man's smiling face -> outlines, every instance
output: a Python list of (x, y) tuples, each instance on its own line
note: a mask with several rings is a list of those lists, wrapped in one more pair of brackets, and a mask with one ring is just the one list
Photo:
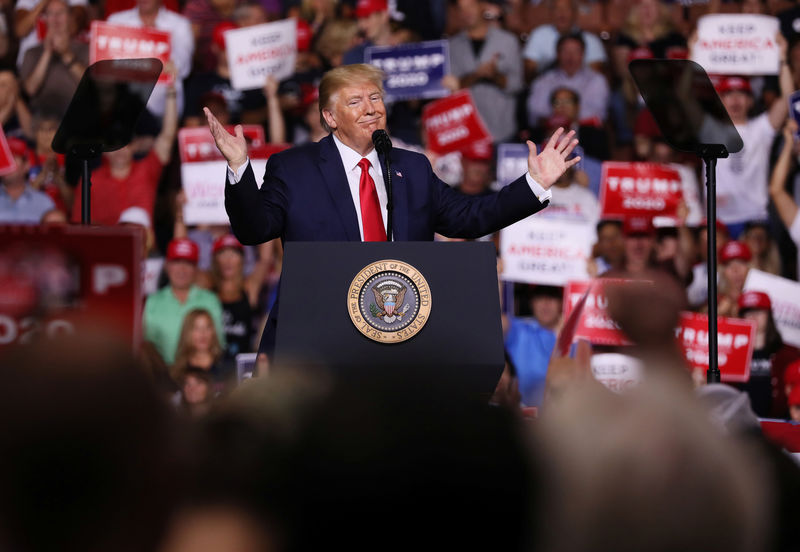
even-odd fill
[(328, 125), (342, 142), (363, 155), (367, 154), (372, 148), (372, 133), (378, 129), (385, 129), (386, 119), (384, 102), (380, 89), (373, 83), (365, 82), (343, 87), (334, 94), (329, 108), (323, 109), (323, 115)]

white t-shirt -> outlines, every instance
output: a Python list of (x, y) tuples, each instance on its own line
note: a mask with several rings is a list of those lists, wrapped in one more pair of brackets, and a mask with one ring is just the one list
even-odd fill
[(776, 132), (769, 121), (767, 113), (763, 113), (744, 124), (735, 126), (743, 140), (744, 146), (741, 151), (717, 162), (716, 181), (717, 195), (717, 217), (726, 224), (746, 222), (752, 220), (763, 220), (767, 218), (769, 163), (769, 152)]
[(563, 188), (556, 186), (551, 187), (552, 197), (549, 206), (538, 214), (537, 217), (552, 218), (582, 222), (595, 226), (599, 220), (600, 208), (598, 200), (591, 191), (576, 183)]
[[(22, 61), (27, 50), (41, 43), (41, 40), (38, 38), (35, 24), (34, 27), (20, 42), (19, 50), (16, 63), (19, 69), (22, 65)], [(15, 10), (21, 10), (31, 11), (35, 9), (39, 2), (45, 2), (48, 0), (18, 0), (15, 6)], [(88, 6), (88, 0), (67, 0), (70, 7), (81, 6)]]

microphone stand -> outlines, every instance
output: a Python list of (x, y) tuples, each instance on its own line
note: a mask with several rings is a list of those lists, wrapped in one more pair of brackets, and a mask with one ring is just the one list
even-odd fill
[(392, 242), (393, 212), (393, 192), (391, 176), (391, 160), (388, 149), (384, 152), (385, 164), (385, 169), (384, 173), (387, 195), (387, 222), (386, 233), (388, 242)]

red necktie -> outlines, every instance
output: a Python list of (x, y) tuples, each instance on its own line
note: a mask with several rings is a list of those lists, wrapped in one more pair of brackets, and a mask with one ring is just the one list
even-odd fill
[(369, 169), (371, 165), (370, 161), (363, 157), (357, 165), (362, 169), (359, 187), (359, 194), (363, 228), (363, 241), (386, 241), (387, 237), (383, 222), (375, 183), (373, 179), (369, 174)]

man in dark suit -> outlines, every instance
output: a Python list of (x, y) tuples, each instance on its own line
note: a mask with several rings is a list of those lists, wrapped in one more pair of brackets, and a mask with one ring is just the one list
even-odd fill
[[(270, 157), (260, 189), (247, 156), (247, 147), (240, 125), (235, 128), (235, 136), (228, 133), (209, 111), (205, 110), (211, 132), (228, 165), (225, 203), (234, 234), (243, 244), (256, 244), (279, 237), (284, 241), (386, 241), (387, 200), (382, 163), (372, 143), (373, 131), (385, 128), (386, 118), (382, 86), (383, 72), (369, 65), (355, 64), (340, 67), (327, 72), (320, 83), (319, 96), (321, 122), (332, 133), (318, 142), (296, 147)], [(467, 196), (453, 189), (435, 176), (427, 159), (419, 154), (396, 148), (391, 149), (394, 212), (392, 234), (395, 241), (431, 241), (435, 232), (449, 237), (472, 238), (488, 234), (541, 210), (551, 197), (549, 189), (562, 173), (580, 159), (566, 160), (578, 142), (559, 128), (540, 154), (529, 141), (528, 172), (499, 192), (481, 196)], [(260, 348), (270, 351), (276, 322), (274, 308)]]

